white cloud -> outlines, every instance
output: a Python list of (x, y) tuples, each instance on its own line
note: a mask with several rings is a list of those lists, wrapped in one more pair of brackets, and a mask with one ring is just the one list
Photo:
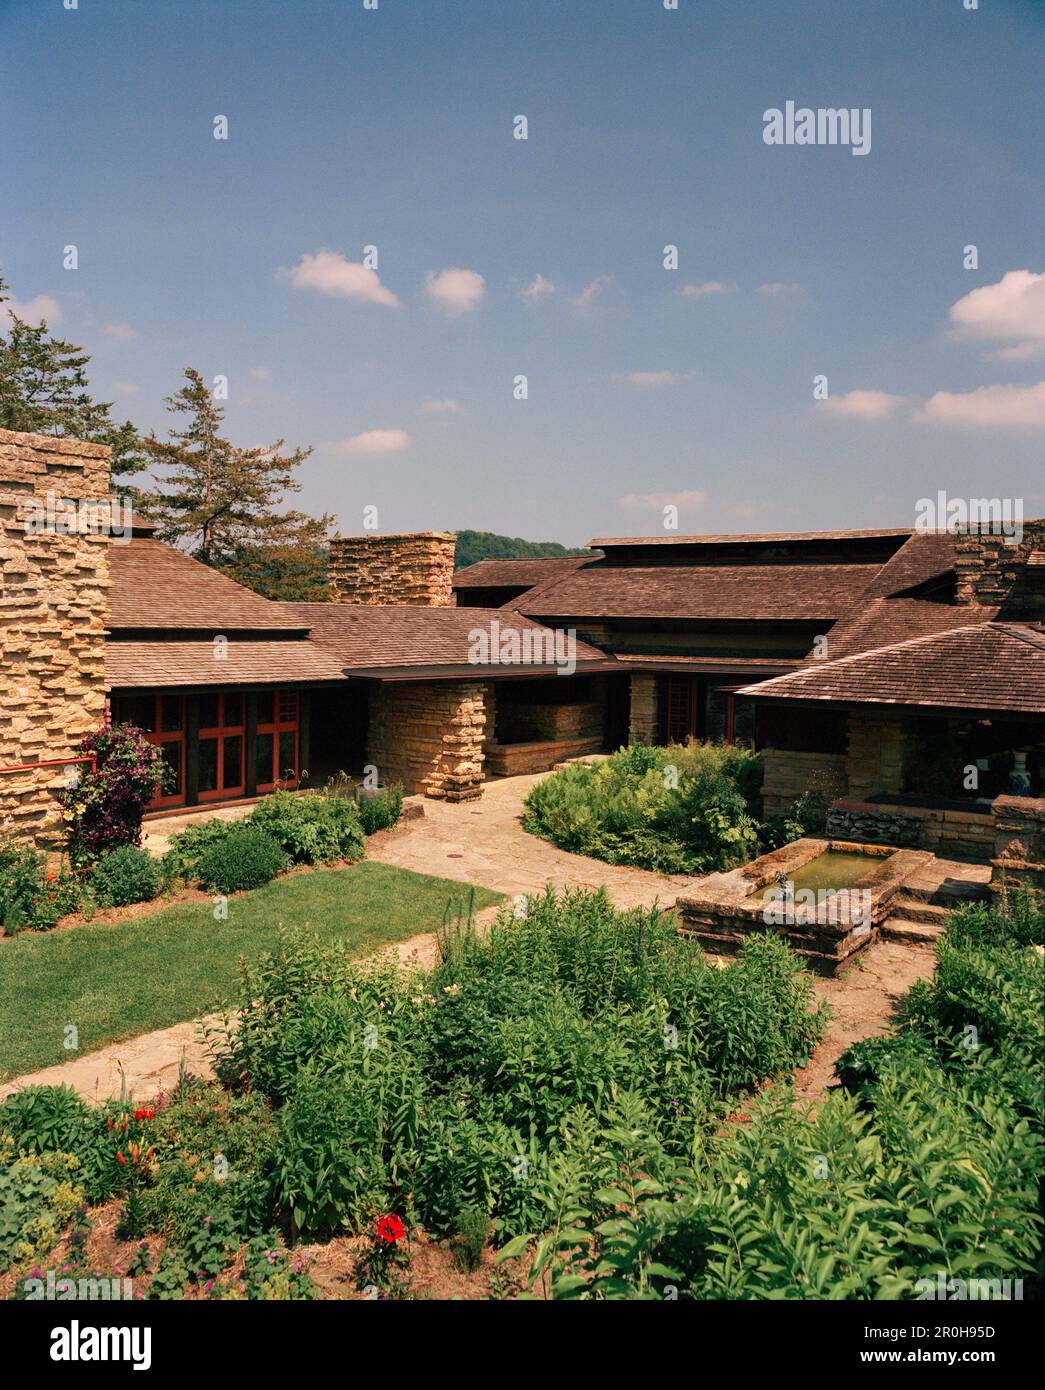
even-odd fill
[(792, 282), (768, 282), (761, 284), (758, 288), (758, 293), (765, 297), (782, 299), (793, 297), (800, 293), (802, 285)]
[(737, 288), (735, 284), (729, 284), (719, 281), (708, 281), (699, 284), (693, 283), (684, 285), (679, 291), (680, 296), (688, 298), (702, 298), (727, 294), (734, 292)]
[(903, 396), (877, 390), (861, 390), (857, 389), (838, 396), (833, 396), (817, 403), (819, 409), (826, 413), (864, 419), (879, 419), (889, 417), (903, 400)]
[(448, 268), (438, 272), (426, 271), (425, 291), (431, 300), (446, 312), (453, 314), (468, 312), (477, 308), (485, 297), (485, 281), (482, 275), (472, 270), (463, 268)]
[(530, 284), (520, 291), (521, 298), (528, 304), (534, 304), (542, 298), (555, 292), (557, 286), (538, 272)]
[(618, 505), (630, 510), (660, 511), (667, 505), (677, 506), (680, 510), (701, 508), (707, 503), (707, 493), (701, 490), (692, 489), (673, 492), (662, 492), (624, 495), (618, 499)]
[(131, 395), (140, 393), (140, 386), (133, 382), (122, 380), (116, 380), (113, 384), (116, 391), (122, 395)]
[(1007, 342), (1011, 345), (1000, 349), (991, 355), (1001, 360), (1016, 361), (1028, 360), (1045, 348), (1045, 273), (1036, 274), (1027, 270), (1014, 270), (1006, 273), (999, 282), (974, 289), (951, 306), (949, 317), (959, 337)]
[(418, 406), (416, 413), (420, 415), (445, 414), (463, 414), (463, 407), (458, 400), (451, 398), (446, 399), (427, 399)]
[(573, 300), (574, 307), (584, 310), (591, 308), (614, 283), (613, 277), (608, 275), (602, 275), (587, 284)]
[(377, 272), (358, 262), (351, 262), (339, 254), (322, 249), (314, 254), (304, 254), (296, 267), (277, 272), (288, 278), (293, 286), (300, 289), (311, 289), (330, 297), (361, 301), (396, 308), (400, 302), (394, 293), (382, 284)]
[(1000, 385), (981, 387), (965, 393), (937, 392), (927, 402), (917, 418), (925, 423), (964, 427), (1045, 426), (1045, 381), (1030, 386)]
[(249, 374), (253, 379), (269, 383), (272, 379), (272, 373), (266, 366), (257, 366), (249, 369)]
[(117, 323), (111, 323), (103, 325), (103, 330), (107, 335), (125, 341), (138, 337), (136, 332), (127, 322), (121, 322)]
[(374, 429), (340, 440), (327, 442), (320, 446), (323, 453), (339, 457), (387, 455), (400, 452), (407, 448), (411, 441), (409, 434), (401, 429)]
[(54, 298), (46, 295), (39, 295), (30, 300), (23, 302), (11, 296), (0, 305), (0, 323), (7, 324), (12, 317), (16, 317), (28, 324), (35, 326), (43, 320), (53, 323), (57, 323), (61, 316), (60, 306)]
[(681, 372), (668, 370), (658, 371), (636, 371), (617, 374), (617, 379), (625, 380), (634, 385), (658, 387), (668, 385), (674, 385), (692, 379), (695, 375), (694, 371)]

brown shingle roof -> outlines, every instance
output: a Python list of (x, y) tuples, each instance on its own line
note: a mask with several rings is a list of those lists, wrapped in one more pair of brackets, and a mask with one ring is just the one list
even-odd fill
[(212, 632), (301, 629), (303, 625), (281, 605), (265, 599), (174, 548), (153, 539), (134, 537), (127, 543), (110, 545), (111, 579), (107, 625), (112, 629), (206, 630)]
[(946, 574), (953, 569), (956, 537), (950, 532), (916, 531), (881, 568), (868, 587), (867, 597), (893, 595), (915, 587)]
[[(828, 659), (832, 660), (891, 645), (912, 638), (925, 636), (989, 622), (997, 616), (998, 608), (967, 604), (955, 604), (908, 598), (873, 598), (859, 603), (851, 614), (834, 625), (828, 633)], [(811, 655), (805, 659), (804, 666), (822, 666), (824, 659)]]
[(601, 564), (587, 567), (522, 597), (515, 605), (520, 612), (541, 617), (758, 620), (769, 621), (806, 620), (834, 621), (849, 610), (868, 584), (872, 567), (861, 564), (620, 566)]
[(121, 641), (108, 639), (105, 650), (106, 681), (110, 689), (153, 689), (163, 687), (268, 684), (344, 680), (341, 664), (317, 643), (304, 639), (260, 641), (230, 639), (225, 659), (216, 659), (213, 641)]
[(1038, 626), (991, 622), (915, 638), (843, 658), (804, 665), (799, 671), (743, 688), (739, 693), (764, 697), (845, 704), (904, 705), (1045, 715), (1045, 634)]
[[(535, 634), (546, 630), (543, 625), (505, 609), (454, 607), (416, 607), (307, 603), (285, 603), (278, 605), (298, 621), (312, 627), (312, 638), (350, 672), (377, 671), (385, 668), (404, 669), (420, 667), (468, 668), (474, 629), (490, 632), (491, 624), (497, 622), (500, 633), (529, 630)], [(577, 641), (577, 661), (612, 661), (599, 648)]]
[(474, 588), (531, 587), (546, 580), (568, 574), (600, 557), (594, 556), (570, 556), (523, 559), (486, 559), (478, 561), (455, 572), (452, 583), (455, 589)]
[(870, 538), (902, 538), (910, 535), (912, 527), (776, 533), (745, 533), (694, 535), (661, 534), (649, 536), (615, 537), (594, 538), (588, 542), (589, 547), (602, 549), (617, 546), (689, 546), (701, 544), (720, 545), (726, 543), (775, 544), (796, 541), (825, 541)]

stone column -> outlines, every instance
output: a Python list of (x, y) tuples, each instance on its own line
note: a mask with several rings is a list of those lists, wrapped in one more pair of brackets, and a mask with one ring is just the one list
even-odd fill
[(659, 734), (659, 688), (657, 675), (652, 674), (632, 672), (630, 678), (629, 744), (655, 744)]
[[(104, 445), (0, 429), (0, 767), (75, 756), (81, 738), (104, 723), (105, 707), (104, 634), (109, 579), (109, 535), (88, 533), (89, 524), (101, 521), (109, 493), (110, 450)], [(60, 824), (59, 809), (52, 793), (66, 781), (62, 767), (0, 774), (0, 833), (24, 841), (51, 842)], [(76, 508), (51, 506), (51, 522), (45, 519), (48, 498), (82, 504), (83, 529), (72, 520)]]
[(369, 605), (454, 606), (452, 582), (456, 536), (452, 533), (428, 532), (384, 535), (375, 532), (357, 536), (336, 538), (330, 542), (330, 572), (338, 603)]

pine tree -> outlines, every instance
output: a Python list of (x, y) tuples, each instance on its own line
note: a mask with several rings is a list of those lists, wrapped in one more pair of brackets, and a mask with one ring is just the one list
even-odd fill
[[(98, 402), (91, 397), (86, 372), (91, 357), (82, 348), (51, 335), (45, 319), (35, 326), (24, 321), (9, 309), (10, 320), (6, 334), (0, 333), (0, 428), (69, 437), (110, 445), (112, 452), (112, 478), (119, 491), (134, 491), (122, 482), (145, 466), (139, 434), (131, 420), (119, 425), (111, 416), (112, 403)], [(7, 283), (0, 277), (0, 304), (9, 300)]]
[(162, 473), (157, 490), (143, 494), (143, 508), (158, 523), (160, 539), (186, 545), (197, 559), (224, 571), (270, 598), (327, 598), (325, 537), (335, 518), (326, 514), (318, 519), (296, 510), (281, 511), (278, 506), (286, 493), (301, 490), (293, 472), (311, 453), (310, 447), (283, 454), (283, 438), (268, 446), (239, 448), (221, 434), (225, 410), (214, 400), (199, 371), (187, 367), (183, 387), (165, 400), (169, 410), (184, 421), (169, 431), (166, 441), (150, 434), (143, 446)]

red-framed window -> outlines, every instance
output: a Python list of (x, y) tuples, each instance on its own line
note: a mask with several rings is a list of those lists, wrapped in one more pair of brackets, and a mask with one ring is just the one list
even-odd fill
[(149, 803), (150, 808), (183, 804), (185, 797), (185, 737), (186, 719), (185, 696), (174, 693), (153, 693), (151, 694), (118, 696), (112, 701), (110, 715), (113, 723), (130, 723), (143, 730), (148, 741), (161, 749), (163, 758), (174, 774), (173, 784), (165, 794), (155, 796)]
[(198, 772), (198, 797), (201, 802), (230, 799), (245, 794), (246, 698), (243, 691), (214, 692), (208, 691), (199, 695)]
[(300, 703), (297, 690), (276, 690), (258, 692), (257, 699), (258, 713), (256, 747), (256, 765), (257, 787), (259, 792), (272, 790), (278, 781), (282, 785), (297, 786), (299, 774)]
[(665, 685), (664, 731), (667, 742), (684, 744), (692, 737), (698, 737), (698, 679), (688, 675), (673, 675), (666, 678)]

